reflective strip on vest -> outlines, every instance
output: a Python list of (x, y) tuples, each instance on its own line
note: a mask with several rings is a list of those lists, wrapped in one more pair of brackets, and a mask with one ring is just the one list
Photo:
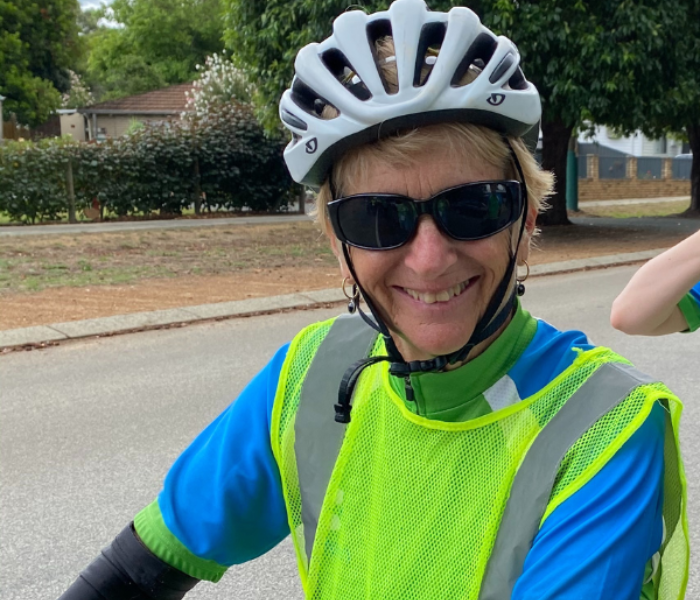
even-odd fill
[(313, 543), (323, 502), (344, 437), (346, 425), (336, 422), (334, 405), (338, 402), (339, 385), (349, 365), (369, 355), (377, 337), (377, 332), (368, 326), (359, 315), (344, 315), (336, 319), (314, 356), (303, 383), (294, 426), (295, 436), (295, 451), (301, 498), (302, 519), (307, 558), (310, 562)]
[(580, 387), (545, 426), (533, 442), (515, 476), (490, 558), (487, 564), (478, 600), (501, 600), (511, 597), (516, 581), (521, 575), (526, 557), (536, 536), (548, 505), (560, 464), (569, 448), (598, 420), (625, 399), (633, 389), (643, 384), (656, 381), (628, 365), (615, 363), (607, 363), (598, 368)]

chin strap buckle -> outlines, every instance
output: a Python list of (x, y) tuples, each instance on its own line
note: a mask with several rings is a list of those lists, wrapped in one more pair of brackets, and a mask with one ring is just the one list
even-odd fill
[(352, 408), (351, 402), (353, 393), (358, 380), (363, 370), (368, 367), (381, 361), (389, 360), (388, 356), (376, 356), (362, 359), (352, 364), (346, 371), (341, 381), (338, 394), (338, 402), (334, 404), (335, 414), (335, 422), (343, 424), (349, 423), (351, 419), (350, 415)]
[(345, 404), (337, 403), (334, 405), (335, 411), (335, 422), (343, 424), (346, 424), (350, 422), (350, 413), (352, 409), (352, 404)]
[(420, 360), (404, 362), (393, 362), (390, 364), (389, 371), (391, 375), (404, 378), (414, 373), (438, 372), (443, 370), (450, 361), (447, 356), (439, 356), (430, 360)]

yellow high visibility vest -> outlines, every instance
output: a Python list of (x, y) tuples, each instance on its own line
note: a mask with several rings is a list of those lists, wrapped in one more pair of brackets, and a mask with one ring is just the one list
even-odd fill
[(506, 408), (467, 422), (440, 422), (411, 414), (390, 384), (387, 362), (368, 367), (360, 378), (353, 399), (352, 418), (348, 426), (333, 422), (339, 379), (351, 362), (363, 356), (385, 354), (382, 340), (355, 318), (345, 317), (309, 326), (293, 340), (283, 367), (272, 414), (271, 443), (279, 470), (302, 583), (308, 599), (433, 599), (506, 600), (510, 596), (536, 532), (553, 510), (591, 479), (644, 422), (656, 402), (662, 403), (668, 415), (665, 439), (664, 519), (665, 533), (653, 586), (659, 600), (678, 600), (684, 597), (689, 561), (685, 483), (677, 438), (682, 404), (668, 388), (633, 369), (626, 360), (604, 347), (581, 353), (571, 366), (538, 393)]

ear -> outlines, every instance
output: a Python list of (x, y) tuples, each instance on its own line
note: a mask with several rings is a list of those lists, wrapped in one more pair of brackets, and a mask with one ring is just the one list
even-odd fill
[(528, 205), (528, 211), (526, 217), (526, 221), (522, 239), (519, 247), (517, 264), (522, 265), (529, 259), (531, 246), (531, 241), (536, 229), (537, 210), (534, 206)]

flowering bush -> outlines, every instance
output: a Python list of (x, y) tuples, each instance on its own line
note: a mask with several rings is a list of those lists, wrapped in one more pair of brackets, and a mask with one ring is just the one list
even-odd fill
[(199, 79), (194, 82), (192, 92), (186, 92), (188, 99), (187, 104), (188, 110), (193, 111), (197, 116), (202, 116), (208, 113), (212, 106), (227, 104), (232, 102), (241, 103), (249, 103), (253, 92), (252, 88), (241, 71), (234, 66), (224, 49), (221, 55), (215, 53), (207, 57), (204, 65), (195, 66), (199, 72)]
[(62, 108), (78, 108), (94, 104), (95, 100), (90, 90), (79, 75), (73, 71), (69, 69), (70, 88), (68, 92), (62, 95)]

